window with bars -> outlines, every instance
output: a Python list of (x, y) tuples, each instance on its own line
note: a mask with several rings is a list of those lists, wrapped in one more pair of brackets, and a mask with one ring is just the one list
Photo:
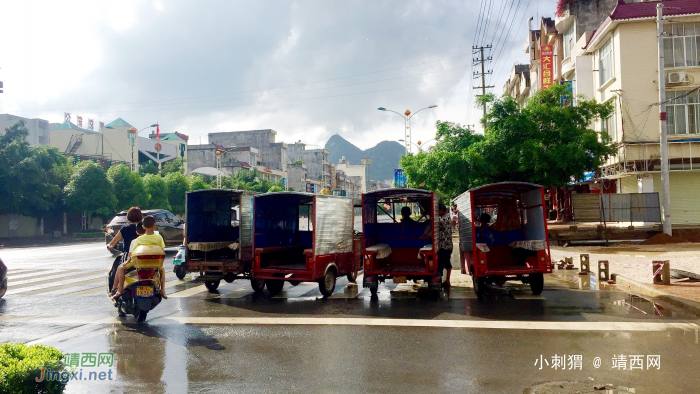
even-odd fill
[(670, 135), (696, 134), (700, 134), (700, 92), (696, 91), (686, 96), (687, 92), (677, 91), (667, 91), (666, 96), (668, 103), (666, 104), (667, 118), (667, 134)]
[(598, 53), (599, 63), (599, 83), (601, 87), (612, 78), (614, 77), (613, 62), (613, 54), (612, 37), (600, 48)]
[(687, 67), (695, 67), (700, 66), (700, 22), (687, 22), (685, 23), (668, 23), (664, 24), (664, 59), (666, 68)]

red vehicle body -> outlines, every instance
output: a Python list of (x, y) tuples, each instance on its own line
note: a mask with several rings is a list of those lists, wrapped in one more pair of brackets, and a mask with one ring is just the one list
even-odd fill
[[(486, 284), (493, 283), (501, 286), (508, 280), (518, 280), (530, 284), (533, 294), (540, 294), (543, 289), (543, 274), (552, 272), (546, 216), (546, 207), (543, 187), (535, 184), (516, 182), (504, 182), (484, 186), (465, 192), (454, 200), (457, 206), (459, 218), (460, 256), (462, 272), (472, 275), (474, 288), (478, 297), (483, 296)], [(489, 223), (482, 223), (480, 219), (485, 212), (491, 216)]]
[(330, 296), (335, 290), (336, 277), (346, 275), (351, 282), (355, 281), (362, 264), (361, 253), (361, 237), (353, 237), (354, 212), (352, 199), (341, 197), (293, 192), (259, 194), (253, 200), (253, 242), (254, 258), (251, 283), (255, 291), (262, 291), (264, 285), (272, 295), (277, 295), (282, 289), (286, 280), (295, 285), (303, 281), (318, 281), (321, 293), (325, 296)]
[[(363, 286), (369, 287), (372, 295), (376, 295), (379, 281), (383, 282), (387, 279), (392, 279), (394, 283), (405, 283), (409, 280), (423, 280), (428, 283), (431, 290), (438, 290), (441, 285), (441, 275), (437, 269), (437, 227), (439, 197), (433, 192), (416, 189), (387, 189), (362, 194), (364, 275)], [(420, 217), (418, 221), (407, 221), (402, 223), (399, 218), (401, 209), (407, 206), (414, 212), (418, 209)]]

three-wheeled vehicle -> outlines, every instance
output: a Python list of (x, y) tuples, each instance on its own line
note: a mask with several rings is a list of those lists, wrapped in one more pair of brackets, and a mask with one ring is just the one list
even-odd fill
[(471, 275), (475, 292), (478, 297), (483, 297), (487, 283), (502, 285), (508, 280), (519, 280), (530, 285), (533, 294), (540, 294), (543, 289), (543, 273), (552, 273), (546, 217), (544, 191), (542, 186), (528, 183), (516, 182), (502, 182), (483, 186), (470, 190), (455, 198), (459, 217), (460, 257), (462, 273)]
[(362, 262), (360, 250), (361, 238), (353, 236), (353, 225), (354, 215), (353, 202), (350, 198), (295, 192), (281, 192), (256, 195), (253, 204), (253, 233), (254, 261), (251, 282), (255, 291), (260, 292), (262, 288), (257, 281), (263, 280), (268, 290), (273, 296), (281, 292), (286, 280), (295, 285), (303, 281), (318, 281), (321, 293), (325, 296), (330, 296), (334, 291), (337, 277), (346, 275), (351, 282), (355, 281)]
[(182, 280), (188, 272), (199, 272), (199, 279), (203, 279), (208, 290), (212, 292), (216, 290), (222, 279), (229, 283), (237, 279), (246, 279), (250, 277), (252, 259), (251, 200), (255, 193), (247, 191), (224, 189), (206, 189), (186, 193), (186, 215), (184, 259), (176, 259), (175, 274)]
[[(394, 283), (405, 283), (409, 280), (417, 281), (423, 280), (428, 284), (431, 291), (439, 290), (441, 283), (441, 273), (438, 273), (437, 255), (438, 215), (439, 197), (435, 193), (425, 190), (401, 188), (397, 189), (388, 189), (365, 193), (362, 197), (364, 274), (363, 287), (369, 287), (372, 295), (376, 295), (379, 283), (391, 278)], [(401, 211), (410, 209), (412, 218), (401, 218)]]

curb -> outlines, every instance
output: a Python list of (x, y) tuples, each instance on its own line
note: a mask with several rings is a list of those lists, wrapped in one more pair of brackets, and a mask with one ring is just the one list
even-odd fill
[(692, 301), (672, 295), (662, 290), (654, 288), (653, 285), (641, 283), (621, 275), (613, 274), (616, 285), (618, 289), (650, 298), (654, 298), (668, 303), (687, 311), (700, 316), (700, 303)]

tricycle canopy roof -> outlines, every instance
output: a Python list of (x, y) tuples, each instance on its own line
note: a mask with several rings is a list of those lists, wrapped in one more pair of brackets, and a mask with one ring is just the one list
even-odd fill
[(375, 198), (373, 199), (379, 200), (383, 198), (391, 197), (402, 198), (423, 198), (430, 197), (434, 192), (428, 190), (408, 188), (396, 188), (392, 189), (385, 189), (368, 192), (364, 194), (365, 196)]
[(283, 192), (271, 192), (262, 194), (258, 194), (257, 197), (262, 197), (278, 195), (279, 196), (287, 196), (308, 197), (331, 198), (350, 199), (347, 197), (330, 195), (318, 194), (302, 192), (297, 192), (285, 191)]
[(256, 192), (248, 191), (244, 190), (232, 189), (203, 189), (199, 190), (191, 191), (186, 192), (189, 194), (214, 194), (218, 193), (225, 194), (243, 194), (252, 195), (259, 194)]
[(542, 188), (542, 186), (536, 184), (524, 182), (502, 182), (498, 183), (489, 184), (472, 189), (453, 199), (456, 200), (467, 193), (471, 193), (474, 199), (505, 198), (515, 197), (516, 196), (529, 191)]

